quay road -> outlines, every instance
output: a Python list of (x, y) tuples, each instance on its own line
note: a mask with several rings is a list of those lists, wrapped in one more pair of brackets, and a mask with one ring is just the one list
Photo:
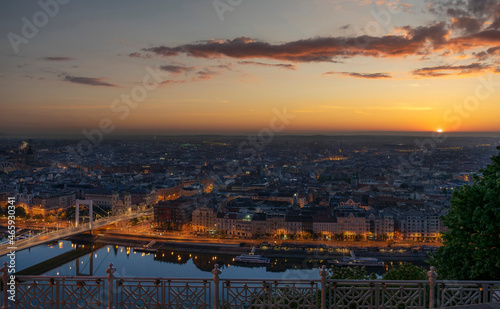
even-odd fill
[[(260, 248), (260, 242), (251, 241), (247, 242), (241, 240), (231, 239), (217, 239), (202, 237), (187, 237), (184, 235), (158, 235), (132, 232), (126, 233), (119, 231), (111, 231), (99, 233), (96, 243), (104, 245), (122, 246), (131, 248), (144, 246), (152, 240), (157, 241), (152, 249), (166, 251), (177, 251), (196, 254), (231, 255), (235, 256), (241, 254), (248, 253), (253, 245), (257, 247), (256, 254), (261, 254), (267, 257), (274, 258), (320, 259), (325, 260), (341, 257), (349, 252), (347, 247), (355, 251), (358, 256), (364, 256), (375, 257), (385, 261), (397, 261), (422, 262), (428, 259), (428, 254), (424, 251), (415, 252), (412, 250), (397, 248), (375, 250), (364, 250), (359, 247), (346, 243), (339, 247), (330, 243), (320, 242), (309, 242), (305, 243), (297, 242), (293, 244), (289, 243), (284, 248), (278, 247)], [(320, 249), (313, 249), (315, 245), (328, 245), (328, 251), (326, 248)], [(344, 248), (340, 252), (335, 248)], [(275, 243), (279, 246), (279, 242)]]
[[(18, 240), (13, 244), (10, 244), (8, 240), (0, 244), (0, 257), (12, 251), (17, 251), (28, 248), (45, 243), (55, 241), (91, 230), (88, 222), (76, 227), (70, 227), (37, 235), (26, 239)], [(111, 225), (121, 221), (125, 221), (144, 216), (149, 216), (153, 214), (152, 208), (147, 210), (104, 218), (94, 221), (92, 229), (96, 229)]]
[(429, 242), (406, 241), (398, 240), (390, 247), (386, 241), (374, 240), (352, 241), (321, 240), (301, 239), (286, 240), (273, 238), (261, 238), (257, 239), (230, 237), (219, 237), (204, 235), (196, 235), (192, 232), (184, 231), (153, 231), (150, 227), (150, 222), (144, 222), (133, 226), (126, 226), (114, 229), (107, 229), (101, 236), (111, 236), (116, 239), (120, 239), (123, 246), (131, 246), (126, 244), (127, 240), (148, 242), (154, 240), (169, 242), (200, 243), (224, 244), (229, 245), (238, 245), (244, 242), (246, 246), (258, 246), (263, 242), (267, 242), (272, 245), (279, 245), (285, 243), (321, 245), (343, 248), (365, 248), (376, 247), (381, 249), (402, 248), (410, 248), (414, 246), (425, 247), (423, 246), (438, 247), (443, 243)]
[(295, 239), (278, 239), (271, 237), (261, 237), (257, 239), (226, 236), (225, 237), (211, 236), (204, 234), (195, 235), (196, 233), (184, 230), (182, 231), (155, 231), (150, 227), (151, 223), (146, 221), (133, 226), (126, 226), (114, 229), (108, 229), (105, 233), (111, 233), (115, 236), (122, 235), (122, 238), (133, 237), (131, 238), (154, 239), (161, 239), (171, 241), (198, 242), (202, 243), (209, 242), (213, 243), (236, 244), (245, 243), (249, 245), (257, 245), (263, 242), (267, 242), (274, 245), (285, 243), (308, 244), (323, 245), (337, 247), (364, 247), (368, 248), (370, 247), (387, 248), (387, 249), (399, 247), (410, 248), (414, 246), (422, 246), (437, 247), (442, 246), (442, 242), (428, 242), (408, 240), (396, 240), (391, 247), (387, 241), (377, 240), (360, 240), (362, 241), (347, 240), (343, 241), (331, 240)]

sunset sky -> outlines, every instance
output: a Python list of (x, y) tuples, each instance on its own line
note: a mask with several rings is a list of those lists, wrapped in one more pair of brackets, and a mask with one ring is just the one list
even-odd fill
[(471, 0), (421, 1), (320, 0), (302, 1), (295, 0), (119, 1), (40, 0), (46, 10), (36, 1), (6, 1), (0, 2), (0, 133), (10, 135), (81, 134), (82, 130), (96, 129), (103, 120), (114, 127), (113, 133), (180, 134), (256, 133), (269, 126), (276, 113), (272, 110), (286, 111), (292, 117), (282, 133), (327, 134), (364, 131), (500, 131), (500, 2)]

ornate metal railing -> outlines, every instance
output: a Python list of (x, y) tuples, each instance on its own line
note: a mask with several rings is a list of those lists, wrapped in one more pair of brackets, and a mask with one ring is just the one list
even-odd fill
[(476, 282), (462, 281), (458, 282), (440, 281), (436, 281), (436, 293), (439, 306), (446, 307), (459, 305), (478, 304), (492, 302), (500, 302), (500, 282), (486, 282), (488, 281)]
[(221, 308), (318, 308), (320, 304), (321, 289), (319, 280), (312, 281), (294, 280), (252, 280), (226, 280), (222, 282), (222, 287)]
[(327, 280), (327, 308), (357, 308), (361, 309), (382, 308), (424, 308), (428, 307), (429, 302), (428, 281), (384, 281), (380, 280), (368, 281), (347, 281), (341, 280), (337, 281)]
[(126, 279), (118, 279), (116, 285), (116, 299), (115, 303), (117, 308), (209, 308), (211, 303), (212, 287), (212, 281), (205, 279), (173, 279), (130, 278)]
[(459, 281), (453, 282), (436, 280), (437, 275), (432, 268), (428, 273), (429, 280), (419, 281), (357, 280), (330, 280), (325, 266), (319, 271), (319, 280), (290, 280), (220, 279), (221, 272), (216, 265), (212, 272), (213, 279), (134, 278), (128, 277), (115, 278), (113, 264), (106, 271), (107, 277), (22, 276), (17, 276), (13, 281), (4, 262), (2, 279), (1, 308), (142, 308), (146, 309), (183, 308), (238, 308), (309, 309), (313, 308), (364, 309), (380, 308), (385, 309), (403, 309), (449, 307), (458, 305), (500, 302), (500, 282)]
[[(16, 283), (14, 301), (10, 302), (12, 308), (102, 308), (105, 298), (103, 279), (107, 279), (104, 277), (99, 278), (77, 277), (52, 277), (30, 276), (24, 276)], [(5, 297), (4, 299), (4, 307), (5, 305)]]

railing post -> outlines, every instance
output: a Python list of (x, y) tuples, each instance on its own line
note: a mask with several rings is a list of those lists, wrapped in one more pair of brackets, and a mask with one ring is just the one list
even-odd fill
[(480, 287), (481, 291), (483, 294), (482, 302), (485, 303), (486, 303), (490, 302), (489, 298), (490, 290), (491, 285), (489, 284), (485, 284)]
[[(277, 284), (277, 282), (273, 283), (272, 281), (268, 283), (269, 282), (264, 281), (263, 283), (264, 291), (267, 292), (267, 309), (268, 308), (276, 308), (273, 303), (273, 292), (278, 289)], [(274, 283), (277, 286), (273, 286)], [(262, 307), (265, 308), (266, 308), (266, 307)]]
[(435, 269), (432, 265), (430, 268), (430, 271), (427, 272), (427, 276), (429, 277), (429, 284), (430, 288), (429, 293), (429, 307), (430, 309), (434, 308), (434, 304), (435, 302), (434, 298), (435, 288), (435, 282), (438, 275), (435, 271)]
[[(55, 280), (51, 279), (49, 279), (49, 285), (52, 286), (52, 289), (56, 288), (55, 289), (55, 302), (56, 304), (60, 304), (61, 302), (61, 293), (62, 291), (64, 295), (64, 291), (65, 285), (64, 278), (59, 278)], [(62, 281), (62, 286), (61, 284)], [(63, 291), (60, 290), (62, 289)], [(52, 280), (52, 284), (51, 282)]]
[(214, 276), (213, 278), (214, 282), (214, 309), (218, 309), (219, 307), (219, 276), (222, 272), (219, 269), (219, 268), (218, 264), (215, 264), (214, 267), (215, 268), (211, 271)]
[(4, 262), (2, 268), (0, 268), (0, 272), (2, 272), (1, 279), (2, 277), (3, 289), (3, 302), (2, 309), (8, 309), (8, 294), (7, 289), (8, 277), (8, 273), (7, 262)]
[(116, 272), (116, 268), (113, 268), (113, 263), (109, 263), (109, 267), (106, 270), (108, 286), (108, 305), (107, 309), (112, 309), (113, 307), (113, 282), (115, 278), (114, 275), (115, 270)]
[(329, 273), (328, 272), (325, 265), (323, 265), (321, 271), (320, 269), (319, 273), (321, 277), (321, 309), (327, 309), (326, 302), (327, 285), (326, 283), (327, 277)]

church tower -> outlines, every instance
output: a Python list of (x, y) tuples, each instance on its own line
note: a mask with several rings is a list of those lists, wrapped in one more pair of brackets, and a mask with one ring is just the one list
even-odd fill
[(353, 172), (351, 180), (351, 186), (356, 189), (358, 188), (359, 180), (359, 175), (357, 171), (355, 172)]
[(119, 196), (117, 188), (116, 187), (113, 189), (112, 198), (112, 209), (114, 210), (118, 206)]
[(125, 204), (126, 210), (131, 211), (132, 202), (131, 199), (131, 194), (128, 188), (127, 190), (124, 197), (125, 199)]

